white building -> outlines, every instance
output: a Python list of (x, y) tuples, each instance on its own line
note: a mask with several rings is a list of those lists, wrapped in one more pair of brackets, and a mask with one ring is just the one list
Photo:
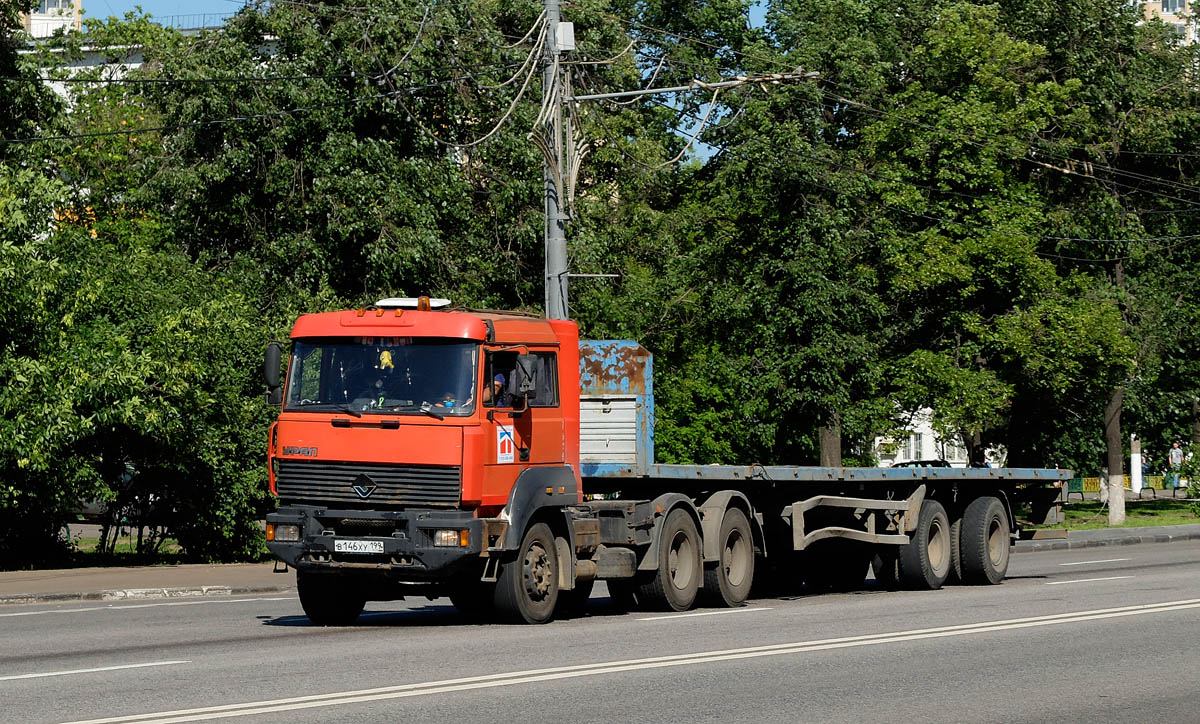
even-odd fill
[(74, 2), (70, 0), (41, 0), (40, 5), (29, 14), (21, 14), (25, 30), (34, 38), (43, 38), (51, 36), (58, 28), (82, 30), (82, 11), (81, 0)]
[[(912, 418), (905, 432), (893, 437), (877, 437), (874, 442), (874, 450), (881, 468), (917, 461), (944, 461), (954, 467), (966, 467), (969, 461), (966, 449), (958, 438), (943, 439), (934, 432), (931, 423), (932, 410), (919, 410)], [(989, 463), (995, 459), (989, 450), (988, 458)]]

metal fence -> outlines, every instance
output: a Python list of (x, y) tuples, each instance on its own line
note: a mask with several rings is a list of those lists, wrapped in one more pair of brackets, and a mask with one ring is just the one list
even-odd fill
[[(1087, 493), (1100, 493), (1101, 477), (1078, 477), (1069, 481), (1067, 487), (1067, 495), (1078, 494), (1082, 497)], [(1167, 475), (1143, 476), (1142, 490), (1164, 491), (1187, 488), (1188, 483), (1186, 479), (1179, 480), (1178, 488), (1170, 487)], [(1128, 490), (1132, 490), (1131, 478), (1126, 474), (1123, 478), (1123, 487)]]

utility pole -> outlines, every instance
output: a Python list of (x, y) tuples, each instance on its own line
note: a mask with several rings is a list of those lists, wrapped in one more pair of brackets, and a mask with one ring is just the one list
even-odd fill
[(548, 109), (544, 123), (544, 130), (549, 152), (544, 172), (545, 208), (544, 230), (545, 248), (545, 312), (548, 319), (568, 319), (567, 297), (568, 279), (567, 254), (565, 232), (566, 218), (562, 196), (563, 162), (562, 94), (563, 86), (559, 62), (560, 54), (568, 48), (560, 48), (560, 0), (543, 0), (547, 20), (543, 75), (543, 107)]
[(547, 319), (568, 319), (568, 283), (571, 276), (600, 277), (617, 276), (608, 274), (589, 274), (573, 275), (569, 273), (565, 230), (568, 219), (564, 196), (568, 194), (580, 159), (574, 152), (574, 139), (564, 137), (568, 130), (563, 121), (564, 102), (572, 110), (579, 101), (622, 98), (700, 90), (716, 90), (750, 84), (769, 85), (814, 78), (820, 74), (796, 68), (793, 72), (738, 77), (710, 84), (695, 80), (690, 85), (599, 94), (573, 95), (561, 59), (562, 54), (575, 49), (573, 23), (561, 21), (561, 0), (543, 0), (546, 26), (546, 37), (543, 57), (542, 138), (537, 140), (545, 159), (544, 176), (545, 312)]

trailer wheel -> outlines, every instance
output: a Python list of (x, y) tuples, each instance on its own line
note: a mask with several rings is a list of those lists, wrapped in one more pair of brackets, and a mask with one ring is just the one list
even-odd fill
[(651, 609), (680, 611), (689, 610), (694, 603), (702, 580), (702, 550), (700, 538), (694, 521), (684, 509), (676, 508), (668, 514), (662, 528), (659, 543), (657, 569), (647, 582), (638, 586), (637, 597), (639, 603)]
[(509, 557), (501, 563), (494, 595), (494, 606), (500, 617), (511, 622), (538, 624), (547, 622), (552, 618), (559, 595), (558, 578), (558, 563), (554, 537), (549, 527), (544, 523), (536, 523), (526, 533), (515, 555)]
[(960, 510), (959, 514), (951, 519), (950, 526), (951, 566), (947, 582), (951, 584), (965, 582), (961, 552), (961, 534), (963, 519)]
[(303, 610), (312, 623), (321, 626), (348, 626), (355, 622), (365, 606), (365, 597), (354, 587), (338, 576), (315, 574), (297, 569), (297, 591)]
[(731, 607), (741, 607), (749, 596), (754, 576), (755, 555), (750, 525), (744, 513), (738, 508), (729, 508), (723, 516), (719, 534), (720, 557), (716, 565), (704, 570), (704, 590), (709, 597)]
[(985, 496), (973, 500), (964, 511), (961, 533), (961, 553), (964, 582), (972, 584), (998, 584), (1003, 580), (1008, 568), (1010, 552), (1010, 523), (1003, 504), (997, 497)]
[(902, 581), (907, 588), (936, 590), (944, 584), (948, 577), (951, 566), (951, 549), (949, 521), (944, 506), (935, 500), (926, 499), (922, 502), (916, 530), (912, 534), (910, 542), (899, 549), (899, 569)]

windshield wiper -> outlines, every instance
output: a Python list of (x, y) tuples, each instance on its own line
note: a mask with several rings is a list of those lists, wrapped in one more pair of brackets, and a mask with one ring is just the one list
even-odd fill
[(337, 410), (344, 413), (349, 414), (357, 418), (361, 418), (363, 415), (362, 411), (356, 409), (348, 404), (344, 404), (337, 407)]
[(438, 420), (444, 420), (445, 415), (433, 409), (433, 407), (429, 402), (425, 402), (419, 408), (420, 412), (428, 415)]

